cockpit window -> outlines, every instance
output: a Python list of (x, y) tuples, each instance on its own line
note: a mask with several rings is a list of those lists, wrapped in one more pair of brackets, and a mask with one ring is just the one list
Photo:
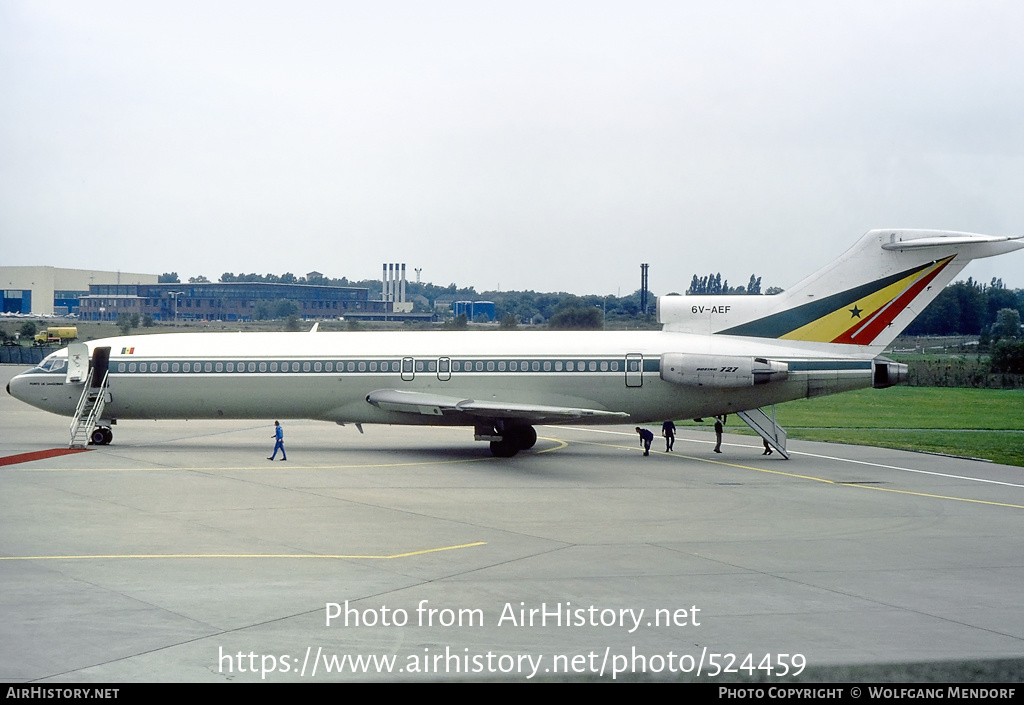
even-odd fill
[(63, 356), (59, 357), (55, 354), (46, 357), (36, 368), (45, 372), (55, 373), (64, 371), (67, 367), (67, 358)]

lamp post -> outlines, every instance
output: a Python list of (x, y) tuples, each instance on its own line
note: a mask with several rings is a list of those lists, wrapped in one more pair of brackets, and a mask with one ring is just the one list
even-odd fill
[(173, 321), (176, 326), (177, 320), (177, 297), (184, 294), (184, 291), (168, 291), (168, 295), (172, 297), (174, 305), (173, 316)]

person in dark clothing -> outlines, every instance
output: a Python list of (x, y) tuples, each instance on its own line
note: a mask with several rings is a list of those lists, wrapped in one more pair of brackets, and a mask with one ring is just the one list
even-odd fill
[(767, 440), (768, 439), (763, 439), (763, 443), (764, 449), (763, 455), (772, 455), (773, 451)]
[(674, 445), (676, 426), (672, 420), (668, 420), (663, 423), (662, 430), (662, 434), (665, 439), (666, 445), (666, 452), (671, 452)]
[(649, 456), (649, 450), (654, 438), (653, 434), (650, 430), (639, 427), (635, 427), (635, 431), (639, 434), (641, 446), (644, 447), (644, 455)]
[(714, 426), (716, 437), (716, 445), (713, 452), (722, 453), (721, 448), (723, 429), (723, 425), (721, 417), (716, 417), (715, 425)]

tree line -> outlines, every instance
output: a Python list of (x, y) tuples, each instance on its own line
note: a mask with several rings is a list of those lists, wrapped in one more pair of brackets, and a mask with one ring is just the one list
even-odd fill
[[(1024, 315), (1024, 289), (1007, 289), (1000, 278), (993, 278), (987, 286), (970, 278), (965, 281), (955, 282), (944, 288), (935, 299), (911, 324), (906, 331), (908, 335), (969, 335), (990, 336), (1002, 310), (1016, 311), (1018, 318)], [(1014, 314), (1006, 313), (1003, 325), (1013, 326), (1006, 317)]]
[[(418, 311), (430, 310), (439, 297), (450, 297), (454, 300), (489, 300), (495, 303), (496, 317), (506, 327), (528, 324), (545, 324), (554, 328), (599, 329), (607, 322), (651, 322), (654, 312), (652, 304), (647, 311), (641, 311), (641, 292), (637, 290), (624, 296), (576, 295), (562, 292), (508, 291), (478, 291), (473, 287), (461, 287), (453, 283), (446, 286), (406, 281), (406, 294)], [(993, 278), (988, 285), (970, 279), (948, 285), (907, 330), (908, 335), (980, 335), (984, 345), (1012, 338), (1007, 331), (1014, 329), (1014, 315), (1024, 319), (1024, 290), (1006, 288), (1000, 278)], [(368, 289), (370, 298), (380, 298), (383, 286), (381, 280), (353, 280), (323, 276), (299, 277), (289, 272), (281, 275), (225, 272), (218, 280), (224, 282), (251, 282), (359, 287)], [(686, 293), (692, 295), (770, 295), (780, 293), (782, 289), (769, 287), (762, 292), (762, 278), (753, 273), (745, 286), (731, 287), (719, 272), (701, 276), (694, 274)], [(294, 314), (284, 302), (266, 302), (257, 312), (259, 318), (287, 317)], [(160, 282), (180, 283), (177, 272), (160, 274)], [(204, 276), (190, 278), (191, 282), (208, 281)], [(1004, 331), (993, 336), (995, 330)]]

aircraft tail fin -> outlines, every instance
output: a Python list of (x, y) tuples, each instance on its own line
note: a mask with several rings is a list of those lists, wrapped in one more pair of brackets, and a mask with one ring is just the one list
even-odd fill
[(661, 297), (658, 301), (659, 319), (667, 330), (861, 346), (881, 350), (901, 332), (972, 259), (992, 256), (1024, 248), (1022, 237), (1000, 237), (957, 232), (925, 230), (870, 230), (846, 254), (780, 295), (771, 296), (707, 296)]

